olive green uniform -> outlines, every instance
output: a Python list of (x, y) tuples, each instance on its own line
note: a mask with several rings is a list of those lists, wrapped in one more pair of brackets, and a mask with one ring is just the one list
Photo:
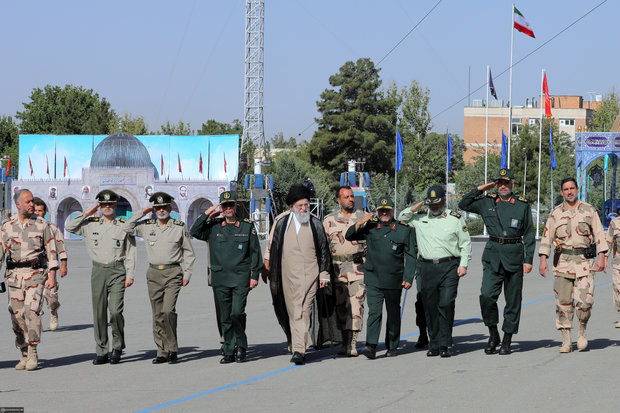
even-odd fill
[(501, 201), (496, 193), (486, 195), (477, 188), (465, 195), (459, 204), (460, 209), (478, 214), (483, 220), (490, 235), (482, 256), (483, 276), (480, 298), (480, 303), (482, 315), (485, 325), (490, 327), (498, 325), (498, 311), (497, 300), (501, 292), (503, 284), (506, 304), (504, 311), (504, 321), (501, 329), (508, 334), (516, 334), (518, 331), (521, 307), (523, 275), (523, 263), (532, 264), (535, 246), (535, 236), (532, 221), (530, 204), (523, 198), (512, 195), (508, 201)]
[(208, 242), (211, 267), (211, 284), (215, 291), (220, 310), (220, 317), (224, 341), (223, 349), (225, 355), (233, 355), (235, 347), (246, 349), (248, 345), (245, 331), (246, 323), (246, 316), (245, 309), (249, 290), (250, 278), (257, 281), (263, 267), (262, 256), (259, 241), (254, 226), (251, 221), (246, 219), (232, 223), (228, 223), (222, 218), (210, 219), (203, 212), (194, 223), (190, 231), (193, 237)]
[(156, 219), (149, 219), (138, 222), (144, 215), (141, 211), (137, 211), (125, 224), (124, 230), (130, 234), (140, 237), (144, 239), (149, 265), (147, 272), (147, 285), (153, 313), (153, 332), (154, 340), (158, 349), (157, 357), (167, 357), (170, 352), (178, 352), (176, 303), (183, 280), (190, 280), (195, 257), (186, 226), (182, 221), (170, 219), (162, 227)]
[(398, 347), (401, 327), (400, 312), (400, 301), (403, 281), (412, 283), (416, 267), (417, 245), (415, 237), (415, 231), (405, 224), (394, 221), (387, 225), (381, 223), (377, 218), (373, 218), (356, 231), (355, 225), (350, 226), (345, 235), (346, 241), (357, 241), (366, 240), (367, 252), (364, 268), (364, 283), (366, 287), (368, 310), (366, 344), (374, 345), (378, 343), (381, 327), (383, 302), (385, 301), (387, 317), (385, 342), (388, 350), (394, 350)]
[(124, 220), (119, 218), (114, 218), (111, 222), (106, 224), (103, 218), (86, 216), (82, 213), (77, 216), (66, 225), (65, 229), (70, 232), (84, 237), (88, 254), (92, 261), (91, 284), (94, 334), (96, 345), (96, 356), (107, 356), (109, 350), (107, 333), (108, 313), (112, 331), (112, 349), (117, 350), (125, 349), (124, 332), (124, 286), (125, 278), (134, 279), (136, 255), (135, 238), (129, 235), (123, 230)]

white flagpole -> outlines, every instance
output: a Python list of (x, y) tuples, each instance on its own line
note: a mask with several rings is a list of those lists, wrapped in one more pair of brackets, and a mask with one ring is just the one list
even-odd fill
[(394, 196), (394, 215), (396, 218), (397, 210), (397, 173), (398, 151), (398, 135), (397, 137), (398, 131), (397, 127), (396, 125), (395, 142), (396, 142), (395, 149), (395, 175)]
[[(485, 153), (484, 176), (484, 181), (485, 185), (487, 184), (488, 166), (488, 115), (489, 99), (490, 77), (490, 66), (487, 64), (486, 84), (487, 83), (486, 99), (485, 128)], [(487, 237), (487, 229), (485, 224), (483, 227), (483, 235)]]
[(510, 64), (509, 97), (509, 133), (508, 137), (507, 160), (507, 168), (510, 168), (511, 160), (511, 146), (512, 124), (512, 109), (513, 105), (512, 96), (512, 77), (513, 55), (514, 33), (514, 10), (515, 6), (513, 2), (512, 6), (511, 13), (512, 18), (510, 30), (511, 30), (511, 37), (510, 60)]
[(448, 173), (449, 157), (448, 159), (449, 144), (448, 129), (446, 129), (446, 195), (448, 191), (448, 183), (449, 177)]
[(540, 109), (539, 132), (539, 143), (538, 166), (537, 205), (536, 232), (536, 238), (538, 239), (540, 236), (540, 197), (541, 158), (542, 146), (542, 134), (543, 106), (543, 84), (545, 69), (542, 69), (541, 74), (541, 82), (539, 102)]

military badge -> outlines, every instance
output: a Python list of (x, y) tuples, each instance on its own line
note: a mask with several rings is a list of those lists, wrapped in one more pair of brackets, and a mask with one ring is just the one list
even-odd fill
[(502, 176), (506, 176), (507, 174), (507, 170), (503, 168), (501, 170), (500, 168), (499, 175)]
[(103, 197), (105, 201), (109, 201), (110, 199), (110, 195), (109, 193), (105, 193)]
[(510, 224), (511, 228), (518, 228), (519, 222), (520, 221), (516, 219), (512, 219)]

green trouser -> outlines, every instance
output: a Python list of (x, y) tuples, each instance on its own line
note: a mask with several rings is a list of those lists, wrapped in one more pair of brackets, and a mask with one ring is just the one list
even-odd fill
[(517, 334), (519, 325), (521, 308), (523, 277), (522, 265), (520, 271), (512, 272), (506, 271), (500, 263), (498, 272), (493, 271), (488, 263), (483, 262), (483, 277), (480, 298), (480, 303), (483, 320), (485, 325), (489, 327), (498, 325), (498, 311), (497, 300), (504, 285), (504, 296), (506, 304), (504, 311), (504, 321), (501, 329), (506, 333), (511, 334)]
[(124, 284), (126, 275), (124, 263), (120, 261), (109, 264), (101, 264), (93, 261), (91, 277), (92, 304), (93, 310), (93, 325), (97, 356), (106, 356), (109, 350), (107, 328), (109, 311), (112, 334), (112, 348), (116, 350), (121, 350), (125, 348), (124, 335), (124, 319), (123, 315), (124, 303)]
[(437, 264), (420, 262), (421, 288), (423, 301), (429, 328), (429, 350), (439, 350), (440, 347), (448, 347), (452, 345), (452, 330), (454, 321), (455, 303), (459, 280), (457, 273), (459, 259)]
[(238, 287), (219, 287), (214, 287), (219, 305), (220, 316), (224, 341), (223, 348), (225, 355), (233, 355), (235, 347), (247, 349), (247, 337), (245, 332), (246, 326), (246, 316), (245, 309), (250, 286)]
[(366, 289), (368, 310), (367, 329), (366, 344), (377, 344), (379, 338), (381, 327), (383, 303), (385, 300), (387, 318), (386, 325), (386, 335), (385, 342), (388, 350), (398, 349), (401, 325), (400, 314), (400, 301), (402, 289), (387, 289), (366, 285)]
[(417, 274), (415, 278), (416, 290), (417, 291), (415, 305), (416, 318), (415, 322), (417, 327), (418, 327), (420, 336), (422, 336), (427, 333), (427, 329), (428, 323), (423, 301), (422, 294), (421, 279), (422, 281), (421, 275)]
[(176, 304), (179, 292), (182, 286), (183, 276), (183, 272), (181, 266), (176, 266), (172, 268), (160, 270), (149, 267), (147, 271), (147, 284), (149, 296), (151, 302), (153, 318), (153, 335), (155, 343), (157, 347), (157, 357), (167, 357), (169, 352), (178, 352), (177, 331), (177, 321)]

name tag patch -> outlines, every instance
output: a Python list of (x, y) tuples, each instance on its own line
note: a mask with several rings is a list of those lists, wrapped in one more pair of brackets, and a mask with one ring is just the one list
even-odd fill
[(519, 222), (520, 221), (516, 219), (512, 219), (511, 222), (511, 228), (518, 228)]

